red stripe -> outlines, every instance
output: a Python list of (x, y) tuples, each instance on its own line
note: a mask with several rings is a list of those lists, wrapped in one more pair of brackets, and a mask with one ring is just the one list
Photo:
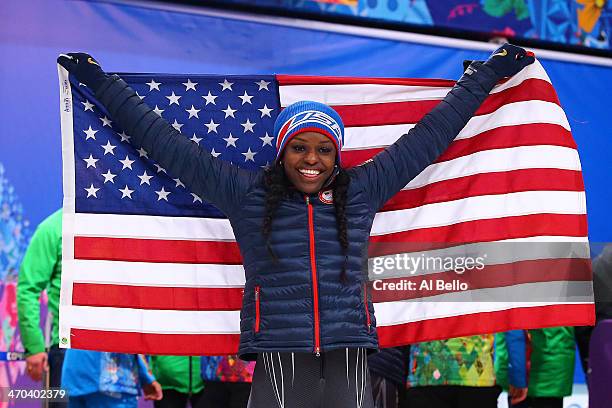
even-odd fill
[(544, 80), (538, 79), (527, 79), (517, 86), (509, 88), (503, 91), (492, 94), (486, 99), (477, 111), (475, 115), (482, 115), (491, 113), (506, 104), (522, 101), (539, 100), (554, 103), (561, 106), (552, 84)]
[[(334, 105), (333, 107), (340, 115), (345, 127), (379, 126), (384, 125), (416, 123), (440, 102), (439, 98), (430, 100), (377, 103), (353, 105)], [(552, 84), (543, 80), (535, 79), (528, 79), (519, 85), (491, 95), (487, 98), (474, 115), (482, 115), (491, 113), (505, 105), (516, 102), (536, 100), (551, 102), (560, 105)]]
[(316, 76), (282, 75), (275, 75), (280, 86), (293, 85), (331, 85), (354, 84), (372, 84), (395, 85), (434, 87), (453, 87), (456, 81), (440, 79), (421, 79), (399, 78), (374, 78), (364, 77), (360, 78), (352, 77)]
[(197, 241), (120, 238), (86, 237), (76, 236), (74, 240), (74, 259), (107, 260), (141, 262), (193, 263), (200, 264), (230, 264), (237, 265), (242, 264), (242, 259), (236, 242)]
[(557, 305), (517, 308), (493, 312), (484, 312), (451, 317), (441, 318), (390, 326), (379, 326), (377, 330), (380, 347), (391, 347), (420, 342), (458, 337), (520, 329), (531, 329), (547, 327), (593, 325), (595, 321), (594, 304), (562, 304)]
[(390, 199), (379, 212), (414, 208), (429, 204), (449, 201), (478, 196), (504, 194), (527, 191), (584, 191), (583, 179), (580, 171), (554, 169), (525, 169), (500, 172), (484, 173), (436, 182), (416, 189), (402, 190)]
[(469, 221), (441, 227), (424, 228), (370, 237), (369, 257), (379, 256), (435, 248), (437, 244), (485, 242), (536, 236), (566, 236), (583, 237), (587, 236), (587, 222), (586, 215), (562, 214), (536, 214)]
[(174, 355), (220, 355), (237, 353), (239, 342), (239, 334), (162, 334), (93, 330), (71, 328), (71, 348), (112, 352), (147, 354)]
[(496, 149), (508, 148), (524, 146), (549, 145), (566, 147), (576, 149), (577, 147), (572, 137), (571, 133), (560, 125), (539, 123), (541, 124), (527, 124), (501, 127), (490, 130), (473, 137), (454, 141), (449, 147), (435, 162), (441, 162), (482, 151)]
[[(521, 125), (499, 127), (479, 134), (473, 137), (454, 141), (435, 162), (442, 162), (478, 152), (489, 150), (525, 146), (548, 145), (567, 147), (576, 149), (576, 145), (569, 131), (559, 125), (549, 124), (525, 124)], [(383, 147), (348, 150), (342, 151), (343, 165), (348, 168), (361, 164), (382, 151)]]
[[(372, 287), (372, 298), (375, 303), (421, 298), (448, 293), (461, 292), (465, 291), (451, 286), (444, 289), (437, 289), (437, 282), (451, 285), (455, 282), (468, 284), (467, 290), (471, 290), (504, 287), (528, 283), (562, 281), (592, 281), (591, 264), (590, 259), (540, 259), (538, 260), (519, 261), (507, 264), (489, 265), (480, 270), (473, 269), (460, 274), (450, 271), (417, 276), (410, 276), (399, 278), (386, 279), (382, 280)], [(412, 282), (414, 290), (403, 290), (383, 289), (382, 283), (393, 284), (407, 284), (403, 287), (408, 288), (408, 282)], [(430, 289), (420, 289), (422, 282), (434, 282), (435, 286)], [(531, 301), (527, 292), (524, 301)]]
[(241, 310), (244, 288), (204, 288), (137, 286), (110, 284), (73, 283), (72, 304), (79, 306), (110, 307), (143, 309), (152, 310), (188, 310), (192, 311), (203, 310)]

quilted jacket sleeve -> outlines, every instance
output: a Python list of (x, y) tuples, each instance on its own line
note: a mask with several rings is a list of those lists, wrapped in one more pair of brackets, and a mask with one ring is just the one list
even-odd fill
[(131, 136), (130, 143), (137, 148), (144, 148), (152, 159), (158, 163), (172, 175), (179, 178), (192, 192), (212, 203), (227, 215), (235, 211), (254, 180), (257, 173), (245, 170), (216, 158), (181, 134), (143, 102), (133, 90), (118, 76), (112, 74), (96, 92), (96, 96), (108, 110), (111, 116), (127, 134)]
[(471, 66), (441, 102), (407, 133), (401, 137), (393, 144), (378, 154), (370, 161), (351, 170), (366, 195), (374, 212), (381, 207), (424, 169), (436, 160), (464, 127), (485, 99), (499, 78), (491, 69), (479, 62), (473, 62)]

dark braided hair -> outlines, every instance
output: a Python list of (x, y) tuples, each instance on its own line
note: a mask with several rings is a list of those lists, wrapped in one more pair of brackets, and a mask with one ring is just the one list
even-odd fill
[[(291, 185), (285, 174), (283, 167), (278, 163), (265, 170), (265, 184), (266, 188), (265, 207), (265, 214), (262, 229), (262, 233), (265, 240), (267, 250), (271, 257), (276, 261), (278, 259), (271, 247), (270, 239), (273, 217), (281, 202), (289, 194)], [(344, 169), (340, 168), (332, 184), (334, 204), (338, 234), (338, 240), (341, 246), (344, 260), (341, 272), (340, 278), (344, 283), (346, 280), (346, 266), (348, 259), (348, 225), (346, 215), (347, 192), (350, 181), (348, 174)]]

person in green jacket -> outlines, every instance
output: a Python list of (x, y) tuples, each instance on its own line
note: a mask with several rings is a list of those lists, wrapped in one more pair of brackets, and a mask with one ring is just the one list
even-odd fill
[(201, 367), (199, 356), (165, 356), (157, 355), (150, 358), (151, 363), (151, 367), (153, 374), (162, 387), (163, 393), (163, 398), (158, 401), (154, 401), (155, 408), (171, 408), (186, 407), (188, 402), (194, 408), (202, 405), (201, 403), (204, 386), (200, 373)]
[[(49, 387), (60, 387), (64, 349), (59, 349), (58, 322), (58, 312), (62, 263), (62, 210), (60, 209), (44, 220), (37, 228), (28, 247), (20, 268), (17, 285), (17, 302), (18, 320), (22, 343), (26, 352), (26, 366), (27, 374), (35, 381), (41, 381), (44, 372), (49, 372)], [(40, 327), (40, 295), (47, 289), (49, 317), (52, 321), (51, 328), (50, 348), (48, 352), (44, 334)]]
[(509, 405), (513, 407), (526, 408), (563, 408), (563, 397), (571, 395), (573, 382), (575, 358), (574, 327), (553, 327), (555, 328), (534, 329), (525, 331), (518, 330), (497, 334), (495, 348), (495, 370), (498, 383), (505, 389), (509, 391)]

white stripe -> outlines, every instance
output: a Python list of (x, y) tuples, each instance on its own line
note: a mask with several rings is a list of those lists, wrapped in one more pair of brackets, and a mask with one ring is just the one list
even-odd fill
[(91, 260), (73, 260), (63, 262), (62, 274), (70, 272), (74, 282), (109, 284), (118, 284), (139, 286), (166, 287), (243, 287), (245, 283), (244, 269), (242, 265), (200, 264), (130, 262)]
[[(567, 296), (567, 293), (587, 293), (592, 290), (592, 282), (562, 282), (547, 282), (523, 284), (505, 287), (471, 290), (404, 301), (398, 301), (379, 303), (373, 303), (378, 327), (441, 318), (452, 317), (476, 313), (501, 311), (516, 308), (523, 308), (562, 304), (592, 304), (592, 298), (586, 296), (579, 298)], [(552, 294), (558, 294), (559, 298), (555, 301), (527, 301), (529, 296), (534, 297), (538, 296), (552, 298)], [(495, 299), (515, 299), (515, 301), (495, 301)], [(482, 300), (487, 297), (488, 301)]]
[(164, 310), (147, 310), (123, 308), (76, 306), (62, 306), (59, 313), (64, 315), (66, 321), (70, 322), (72, 328), (134, 332), (171, 334), (240, 334), (240, 311), (186, 311)]
[(560, 106), (555, 103), (537, 100), (510, 103), (502, 106), (495, 111), (489, 114), (474, 116), (467, 124), (459, 134), (455, 140), (465, 139), (493, 129), (505, 126), (511, 126), (536, 123), (558, 124), (570, 132), (571, 129), (564, 112)]
[(477, 196), (446, 202), (430, 204), (415, 208), (377, 213), (372, 228), (371, 235), (374, 236), (423, 228), (430, 228), (450, 225), (461, 222), (484, 219), (535, 214), (584, 214), (584, 192), (552, 191), (526, 191), (499, 195)]
[(345, 139), (342, 151), (353, 150), (370, 149), (380, 147), (386, 147), (394, 143), (403, 135), (409, 132), (416, 124), (398, 124), (396, 125), (381, 125), (377, 126), (349, 127), (345, 128)]
[(437, 87), (431, 86), (421, 86), (374, 84), (334, 84), (330, 85), (285, 85), (279, 87), (280, 105), (284, 107), (296, 102), (307, 99), (332, 105), (356, 105), (393, 102), (402, 102), (432, 100), (439, 100), (445, 97), (451, 88), (446, 86)]
[[(396, 254), (372, 258), (368, 262), (369, 280), (426, 275), (448, 271), (450, 267), (444, 266), (451, 262), (458, 267), (465, 267), (465, 259), (470, 259), (474, 262), (463, 273), (470, 273), (470, 269), (475, 269), (477, 258), (480, 265), (486, 266), (506, 264), (524, 261), (555, 259), (590, 259), (588, 242), (553, 242), (530, 243), (512, 242), (486, 242), (452, 246), (447, 248), (417, 252)], [(459, 275), (461, 270), (455, 269)], [(482, 270), (481, 266), (476, 270)]]
[(137, 238), (189, 240), (196, 240), (205, 241), (209, 240), (222, 241), (235, 241), (230, 222), (226, 219), (179, 217), (104, 214), (88, 214), (80, 213), (76, 215), (74, 227), (74, 235), (79, 236), (127, 238)]
[[(555, 103), (534, 100), (507, 104), (488, 114), (472, 117), (467, 124), (454, 140), (467, 139), (498, 127), (540, 123), (557, 124), (570, 131), (570, 126), (562, 109)], [(355, 127), (346, 127), (345, 132), (345, 138), (343, 150), (349, 150), (368, 149), (378, 147), (385, 147), (394, 143), (416, 125), (412, 124), (399, 124), (397, 125), (386, 125)]]
[(405, 189), (410, 189), (422, 187), (431, 183), (478, 174), (494, 172), (501, 172), (524, 169), (558, 169), (580, 171), (581, 169), (578, 153), (575, 149), (566, 147), (545, 145), (537, 145), (535, 146), (524, 146), (501, 149), (486, 150), (439, 163), (435, 163), (427, 167), (408, 184)]

